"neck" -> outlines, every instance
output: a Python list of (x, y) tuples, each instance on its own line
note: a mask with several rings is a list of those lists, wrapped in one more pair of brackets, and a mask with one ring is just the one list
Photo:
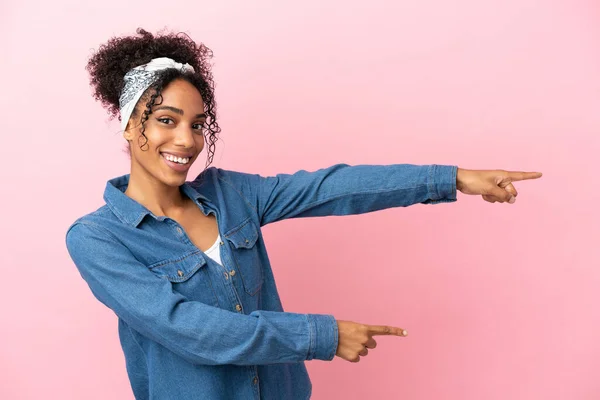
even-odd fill
[(176, 216), (182, 212), (188, 202), (186, 196), (179, 190), (179, 185), (173, 186), (168, 185), (152, 176), (146, 171), (141, 171), (133, 165), (132, 166), (128, 187), (125, 192), (126, 195), (141, 204), (157, 216), (167, 216), (172, 217)]

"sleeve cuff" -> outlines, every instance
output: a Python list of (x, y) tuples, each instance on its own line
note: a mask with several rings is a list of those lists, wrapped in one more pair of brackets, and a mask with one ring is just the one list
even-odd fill
[(338, 330), (337, 323), (334, 317), (331, 315), (307, 314), (310, 333), (310, 342), (307, 360), (316, 359), (328, 361), (333, 359), (337, 350), (338, 342)]
[(426, 203), (433, 204), (448, 202), (453, 202), (457, 200), (456, 178), (458, 166), (452, 166), (436, 165), (434, 164), (429, 166), (427, 186), (430, 200)]

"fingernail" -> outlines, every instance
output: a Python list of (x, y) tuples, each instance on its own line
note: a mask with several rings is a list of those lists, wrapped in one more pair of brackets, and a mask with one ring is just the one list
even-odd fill
[(403, 330), (402, 333), (403, 336), (407, 336), (407, 334), (408, 334), (406, 330)]
[(508, 202), (511, 204), (515, 203), (516, 199), (513, 195), (509, 200)]

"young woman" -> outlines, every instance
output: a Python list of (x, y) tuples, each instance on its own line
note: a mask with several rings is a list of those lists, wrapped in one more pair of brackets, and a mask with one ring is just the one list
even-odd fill
[[(67, 231), (66, 244), (72, 259), (96, 298), (117, 314), (120, 339), (132, 388), (137, 399), (308, 399), (312, 386), (303, 361), (312, 359), (331, 360), (336, 356), (355, 363), (376, 346), (375, 335), (407, 336), (405, 329), (337, 320), (331, 315), (286, 313), (282, 307), (261, 233), (261, 226), (288, 218), (359, 214), (393, 207), (456, 201), (456, 192), (482, 195), (486, 201), (513, 203), (517, 194), (512, 181), (541, 177), (540, 173), (509, 172), (501, 170), (476, 171), (441, 165), (333, 166), (317, 171), (264, 177), (210, 167), (219, 130), (217, 122), (213, 80), (208, 62), (212, 52), (185, 35), (168, 33), (156, 36), (140, 29), (135, 36), (112, 38), (92, 56), (87, 67), (96, 96), (114, 117), (119, 115), (131, 158), (131, 173), (108, 180), (104, 194), (105, 206), (76, 220)], [(188, 169), (207, 147), (207, 168), (192, 181), (186, 181)]]

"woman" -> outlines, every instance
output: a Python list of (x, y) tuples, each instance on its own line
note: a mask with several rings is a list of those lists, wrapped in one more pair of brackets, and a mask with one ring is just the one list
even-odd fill
[[(218, 134), (212, 75), (209, 66), (210, 50), (185, 35), (165, 34), (155, 36), (140, 29), (137, 36), (113, 38), (92, 56), (87, 67), (96, 96), (114, 117), (119, 114), (131, 159), (131, 173), (107, 181), (104, 206), (74, 221), (65, 238), (71, 257), (97, 299), (117, 313), (120, 338), (132, 387), (136, 399), (309, 399), (312, 387), (303, 361), (312, 359), (331, 360), (336, 356), (355, 363), (376, 346), (375, 335), (407, 336), (405, 329), (389, 326), (373, 326), (337, 319), (330, 315), (287, 313), (283, 311), (260, 229), (263, 225), (287, 218), (356, 214), (419, 203), (430, 204), (455, 201), (457, 189), (467, 194), (479, 194), (489, 202), (514, 202), (517, 193), (512, 181), (541, 177), (540, 173), (464, 170), (453, 166), (427, 165), (350, 166), (341, 164), (317, 171), (264, 177), (210, 167)], [(188, 171), (207, 144), (207, 168), (192, 181), (186, 181)]]

